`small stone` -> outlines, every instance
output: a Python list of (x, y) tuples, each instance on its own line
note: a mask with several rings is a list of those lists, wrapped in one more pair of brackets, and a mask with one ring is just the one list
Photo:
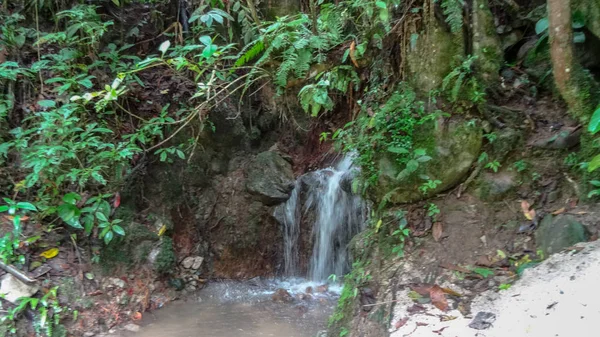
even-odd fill
[(272, 300), (276, 302), (284, 302), (286, 303), (293, 302), (293, 298), (288, 291), (282, 288), (278, 288), (272, 296)]
[(560, 195), (560, 191), (558, 190), (556, 190), (549, 193), (548, 192), (547, 202), (552, 203), (559, 199)]
[(95, 336), (95, 332), (87, 331), (89, 332), (86, 332), (82, 335), (85, 337), (91, 337)]
[(187, 257), (183, 260), (182, 265), (184, 268), (189, 269), (192, 267), (195, 261), (195, 257), (190, 256), (188, 257)]
[(139, 332), (140, 328), (140, 326), (136, 324), (131, 323), (124, 326), (124, 328), (125, 330), (133, 332)]
[(199, 256), (195, 257), (195, 258), (191, 267), (194, 270), (198, 270), (201, 266), (203, 262), (204, 258)]
[(472, 328), (477, 330), (481, 330), (488, 329), (496, 319), (496, 315), (492, 313), (486, 312), (478, 312), (474, 319), (470, 322), (468, 326)]
[(310, 286), (308, 286), (305, 291), (307, 294), (312, 294), (313, 292), (313, 288)]
[(126, 287), (126, 282), (121, 279), (117, 278), (110, 278), (109, 280), (110, 284), (114, 286), (122, 289)]
[(11, 274), (7, 273), (2, 279), (0, 285), (0, 294), (4, 294), (4, 299), (16, 304), (18, 298), (23, 297), (30, 297), (38, 291), (38, 287), (35, 285), (29, 285), (19, 280)]
[(328, 291), (329, 284), (328, 286), (328, 284), (324, 284), (320, 286), (319, 285), (316, 289), (316, 292), (320, 293), (324, 293)]

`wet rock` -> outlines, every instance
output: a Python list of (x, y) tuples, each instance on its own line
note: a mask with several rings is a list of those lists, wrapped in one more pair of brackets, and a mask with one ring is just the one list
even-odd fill
[(328, 290), (329, 286), (328, 284), (324, 284), (322, 285), (321, 285), (316, 288), (316, 292), (321, 293), (326, 293)]
[(479, 330), (483, 330), (487, 329), (491, 327), (493, 322), (496, 320), (496, 315), (492, 313), (488, 312), (483, 312), (483, 311), (477, 313), (474, 319), (470, 322), (468, 326), (474, 329)]
[(354, 179), (355, 179), (356, 175), (357, 175), (355, 171), (352, 171), (344, 173), (340, 180), (340, 188), (345, 192), (350, 194), (354, 194), (353, 187), (352, 187)]
[(278, 288), (272, 296), (272, 300), (276, 302), (290, 303), (294, 300), (290, 293), (286, 290), (282, 288)]
[(310, 294), (314, 293), (313, 292), (313, 288), (310, 286), (305, 289), (305, 293)]
[(4, 299), (12, 303), (16, 304), (17, 300), (21, 297), (30, 297), (38, 291), (38, 287), (35, 285), (30, 285), (23, 282), (19, 280), (11, 274), (7, 273), (2, 278), (0, 285), (0, 294), (4, 294)]
[(546, 257), (563, 249), (571, 246), (577, 243), (587, 241), (589, 237), (589, 233), (586, 227), (579, 222), (572, 216), (562, 214), (557, 216), (549, 215), (544, 217), (535, 233), (536, 244), (546, 255)]
[[(378, 183), (374, 191), (377, 200), (381, 200), (384, 196), (388, 195), (391, 203), (397, 204), (414, 202), (426, 198), (418, 188), (423, 184), (422, 174), (442, 182), (437, 187), (429, 191), (428, 195), (434, 195), (453, 187), (461, 181), (469, 171), (473, 163), (479, 155), (482, 143), (482, 136), (480, 128), (472, 126), (465, 122), (457, 120), (449, 121), (442, 125), (441, 121), (425, 123), (415, 130), (415, 148), (424, 148), (428, 156), (433, 157), (415, 172), (404, 177), (398, 177), (404, 168), (398, 165), (393, 155), (386, 153), (376, 160), (377, 168), (381, 171)], [(436, 126), (432, 123), (441, 123)]]
[(131, 323), (124, 326), (124, 329), (131, 332), (139, 332), (140, 328), (140, 326), (136, 324)]
[(497, 137), (491, 145), (492, 149), (490, 156), (494, 160), (498, 160), (499, 162), (503, 162), (509, 154), (517, 148), (519, 143), (522, 138), (522, 133), (514, 129), (510, 128), (505, 128), (495, 132)]
[(264, 205), (274, 205), (285, 202), (289, 198), (294, 186), (294, 178), (291, 164), (276, 152), (267, 151), (258, 154), (248, 167), (246, 173), (247, 175), (246, 188), (249, 193), (255, 195)]

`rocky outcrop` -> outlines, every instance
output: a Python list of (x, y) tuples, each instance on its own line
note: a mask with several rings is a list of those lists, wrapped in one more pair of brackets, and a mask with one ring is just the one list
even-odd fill
[(270, 151), (259, 153), (251, 163), (246, 171), (247, 178), (246, 185), (248, 192), (258, 197), (258, 199), (266, 205), (276, 205), (284, 202), (289, 198), (294, 186), (294, 178), (291, 163), (289, 162), (276, 152)]
[(482, 137), (481, 130), (462, 121), (448, 121), (444, 124), (440, 122), (421, 125), (419, 130), (415, 130), (415, 141), (414, 148), (422, 148), (426, 150), (426, 154), (432, 158), (429, 162), (423, 163), (423, 169), (419, 169), (407, 177), (399, 178), (399, 174), (405, 168), (398, 165), (392, 154), (383, 154), (378, 160), (378, 166), (381, 172), (378, 185), (375, 189), (375, 199), (382, 200), (385, 196), (390, 202), (398, 204), (414, 202), (422, 199), (426, 196), (418, 189), (425, 182), (421, 177), (426, 174), (430, 179), (442, 181), (436, 187), (429, 190), (427, 195), (434, 195), (458, 184), (465, 176), (478, 156), (482, 145)]

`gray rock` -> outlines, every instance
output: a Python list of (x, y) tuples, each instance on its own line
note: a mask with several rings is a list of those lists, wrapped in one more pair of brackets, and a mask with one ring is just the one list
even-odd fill
[(140, 326), (136, 324), (131, 323), (126, 325), (123, 328), (128, 331), (133, 332), (139, 332), (140, 328)]
[(289, 198), (294, 186), (294, 177), (291, 164), (276, 152), (267, 151), (259, 154), (256, 157), (250, 164), (246, 171), (247, 175), (246, 188), (249, 193), (256, 195), (261, 202), (266, 205), (275, 205), (284, 202)]
[(488, 312), (478, 312), (475, 317), (469, 324), (468, 326), (474, 329), (478, 330), (482, 330), (487, 329), (491, 327), (493, 322), (496, 320), (496, 315), (492, 313)]
[(38, 290), (38, 288), (35, 284), (31, 285), (22, 282), (9, 273), (3, 276), (0, 285), (0, 294), (4, 294), (4, 299), (14, 304), (16, 304), (17, 299), (21, 297), (30, 297), (35, 294)]
[(549, 214), (543, 218), (539, 227), (535, 233), (535, 237), (538, 248), (542, 250), (546, 256), (560, 251), (565, 248), (572, 246), (577, 243), (587, 241), (589, 237), (589, 233), (586, 227), (576, 220), (573, 216), (561, 214), (562, 215), (554, 216)]
[(546, 149), (568, 149), (574, 147), (580, 143), (580, 138), (583, 128), (575, 129), (569, 128), (565, 128), (549, 138), (536, 141), (532, 144), (535, 147)]
[(194, 270), (198, 270), (201, 266), (203, 262), (204, 258), (202, 257), (197, 256), (195, 259), (191, 268)]
[(196, 257), (190, 256), (184, 259), (182, 263), (182, 266), (187, 269), (190, 269), (194, 263)]
[(121, 279), (117, 278), (106, 278), (104, 282), (104, 288), (120, 288), (122, 289), (126, 287), (126, 282)]

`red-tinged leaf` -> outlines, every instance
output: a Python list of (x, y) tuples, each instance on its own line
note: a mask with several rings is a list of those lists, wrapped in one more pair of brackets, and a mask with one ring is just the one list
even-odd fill
[(432, 304), (442, 311), (446, 311), (448, 308), (448, 303), (443, 289), (437, 285), (434, 285), (430, 290), (430, 296)]
[(419, 326), (428, 326), (428, 323), (422, 322), (417, 322), (416, 325)]
[(442, 236), (443, 230), (442, 222), (438, 221), (433, 224), (433, 228), (432, 231), (433, 237), (436, 242), (439, 242)]
[(139, 312), (135, 312), (132, 317), (133, 320), (141, 320), (142, 318), (142, 314)]
[(113, 206), (114, 208), (118, 208), (120, 206), (121, 200), (120, 194), (118, 191), (115, 195)]
[(525, 200), (524, 199), (521, 203), (521, 207), (524, 215), (526, 219), (531, 220), (533, 220), (535, 217), (536, 213), (534, 209), (531, 209), (531, 207), (529, 203)]
[(410, 317), (406, 317), (398, 321), (394, 324), (395, 328), (398, 329), (403, 326), (408, 322), (409, 318)]
[(355, 52), (355, 48), (356, 44), (353, 40), (350, 46), (350, 50), (349, 55), (353, 64), (355, 65), (355, 67), (359, 68), (359, 66), (356, 59)]

